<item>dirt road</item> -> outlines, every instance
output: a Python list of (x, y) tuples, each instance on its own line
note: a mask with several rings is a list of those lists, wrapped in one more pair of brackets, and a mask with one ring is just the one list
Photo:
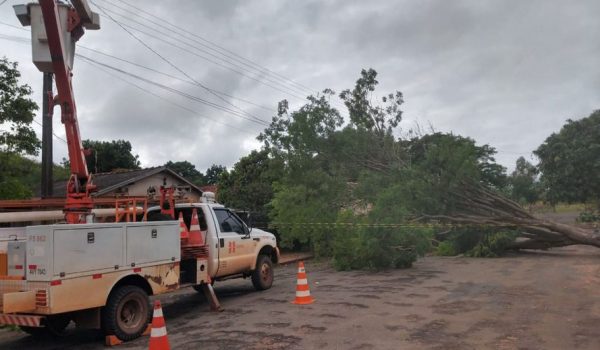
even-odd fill
[[(233, 281), (217, 284), (216, 290), (226, 311), (219, 313), (209, 313), (204, 299), (190, 289), (162, 298), (170, 342), (174, 349), (468, 349), (600, 349), (600, 250), (587, 247), (569, 247), (548, 252), (521, 253), (498, 259), (452, 258), (430, 257), (422, 259), (413, 268), (379, 273), (357, 272), (336, 272), (324, 263), (307, 262), (307, 274), (316, 303), (306, 306), (292, 305), (295, 283), (295, 266), (279, 267), (276, 272), (276, 285), (266, 292), (254, 292), (249, 281)], [(74, 330), (66, 340), (37, 342), (17, 331), (0, 330), (0, 349), (104, 349), (96, 332)], [(148, 337), (118, 347), (120, 349), (147, 349)]]

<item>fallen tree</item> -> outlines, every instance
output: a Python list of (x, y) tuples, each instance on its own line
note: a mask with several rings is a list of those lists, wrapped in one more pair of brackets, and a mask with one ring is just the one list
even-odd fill
[(522, 239), (518, 240), (508, 248), (513, 249), (544, 249), (579, 244), (600, 247), (600, 236), (591, 230), (579, 227), (546, 220), (536, 217), (528, 212), (515, 202), (487, 188), (482, 184), (470, 182), (461, 182), (452, 190), (447, 193), (448, 198), (452, 203), (451, 208), (445, 215), (426, 214), (422, 216), (420, 220), (436, 220), (444, 222), (467, 225), (488, 226), (518, 230)]

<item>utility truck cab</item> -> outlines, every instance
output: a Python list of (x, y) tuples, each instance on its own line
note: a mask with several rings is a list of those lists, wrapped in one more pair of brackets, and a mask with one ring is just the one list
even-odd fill
[[(271, 233), (255, 228), (249, 227), (234, 211), (214, 202), (211, 198), (210, 193), (206, 193), (202, 203), (175, 204), (175, 217), (178, 218), (181, 212), (187, 229), (192, 226), (192, 212), (196, 209), (199, 225), (204, 242), (208, 248), (208, 274), (212, 280), (219, 281), (234, 278), (245, 278), (250, 277), (254, 286), (258, 291), (270, 288), (273, 282), (273, 263), (279, 262), (279, 251), (277, 247), (275, 236)], [(157, 206), (148, 209), (148, 221), (173, 220), (161, 213), (161, 208)]]

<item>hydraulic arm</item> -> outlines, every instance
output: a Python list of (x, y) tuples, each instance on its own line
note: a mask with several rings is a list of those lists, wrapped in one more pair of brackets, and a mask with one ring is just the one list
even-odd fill
[[(65, 48), (57, 5), (55, 0), (40, 0), (44, 22), (58, 94), (54, 99), (54, 103), (61, 106), (61, 121), (65, 126), (68, 145), (68, 152), (70, 163), (71, 175), (68, 181), (65, 208), (65, 216), (68, 223), (77, 223), (85, 221), (85, 216), (91, 212), (93, 203), (89, 193), (94, 189), (86, 164), (84, 151), (80, 134), (72, 85), (72, 73), (67, 65), (67, 61), (64, 56)], [(82, 31), (80, 20), (75, 11), (69, 10), (69, 28), (72, 32), (79, 26), (78, 31)]]
[[(67, 185), (66, 201), (64, 209), (66, 221), (70, 223), (80, 223), (85, 222), (93, 207), (93, 203), (90, 195), (95, 189), (85, 161), (86, 153), (82, 145), (73, 90), (71, 69), (76, 41), (83, 35), (85, 29), (99, 29), (99, 15), (90, 10), (86, 0), (72, 0), (73, 6), (68, 5), (51, 0), (39, 0), (39, 9), (35, 4), (15, 6), (15, 11), (22, 24), (27, 25), (32, 24), (32, 39), (34, 62), (41, 71), (54, 73), (57, 91), (57, 95), (51, 98), (51, 106), (60, 105), (61, 111), (61, 120), (65, 127), (70, 165), (71, 175)], [(39, 14), (41, 10), (44, 28), (40, 28)]]

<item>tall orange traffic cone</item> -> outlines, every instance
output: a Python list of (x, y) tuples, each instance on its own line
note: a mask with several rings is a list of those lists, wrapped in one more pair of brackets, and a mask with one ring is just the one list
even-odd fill
[(160, 301), (156, 300), (154, 304), (153, 320), (152, 321), (150, 339), (149, 346), (149, 350), (170, 350), (170, 346), (168, 340), (166, 327), (161, 306)]
[(296, 295), (295, 300), (291, 303), (302, 305), (306, 304), (310, 304), (314, 302), (313, 298), (310, 294), (309, 286), (305, 270), (304, 264), (301, 260), (299, 263), (297, 277)]
[(180, 239), (184, 240), (189, 238), (189, 233), (186, 225), (183, 218), (183, 214), (181, 211), (179, 214), (180, 233)]
[(196, 208), (194, 208), (192, 214), (189, 233), (189, 245), (192, 246), (200, 246), (204, 245), (202, 234), (201, 229), (200, 231), (199, 221)]

